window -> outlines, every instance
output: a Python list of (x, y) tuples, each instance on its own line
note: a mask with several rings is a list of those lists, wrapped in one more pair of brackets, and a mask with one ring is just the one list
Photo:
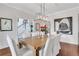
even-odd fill
[(24, 34), (27, 32), (31, 33), (30, 32), (30, 24), (29, 20), (21, 18), (19, 18), (18, 21), (18, 26), (17, 24), (18, 28), (18, 39), (22, 39)]

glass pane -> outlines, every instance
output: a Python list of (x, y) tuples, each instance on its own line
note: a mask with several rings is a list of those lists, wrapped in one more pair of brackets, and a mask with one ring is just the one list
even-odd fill
[[(30, 22), (28, 20), (21, 18), (19, 18), (18, 23), (18, 38), (19, 40), (30, 36), (30, 29), (31, 31), (30, 26)], [(26, 35), (27, 34), (29, 35)]]

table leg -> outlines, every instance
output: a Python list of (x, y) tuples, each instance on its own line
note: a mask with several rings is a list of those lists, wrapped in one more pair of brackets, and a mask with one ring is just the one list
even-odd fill
[(36, 49), (36, 56), (39, 56), (39, 49)]
[(36, 56), (39, 56), (39, 52), (41, 48), (42, 47), (38, 47), (36, 50)]

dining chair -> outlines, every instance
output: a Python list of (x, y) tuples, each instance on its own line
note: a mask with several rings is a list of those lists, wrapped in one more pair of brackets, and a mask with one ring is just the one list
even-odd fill
[(11, 51), (12, 56), (34, 56), (32, 49), (28, 47), (29, 48), (23, 48), (19, 49), (16, 44), (14, 40), (9, 37), (11, 36), (7, 35), (7, 40), (9, 47)]
[(30, 37), (30, 33), (28, 32), (26, 32), (22, 34), (22, 38), (24, 39)]
[(55, 56), (59, 53), (60, 47), (59, 43), (60, 37), (59, 39), (60, 35), (58, 35), (54, 37), (50, 36), (48, 38), (45, 45), (41, 51), (40, 55), (41, 53), (42, 55), (43, 56)]
[(59, 34), (53, 38), (50, 38), (54, 40), (53, 45), (52, 51), (52, 55), (55, 56), (58, 54), (60, 49), (61, 49), (60, 43), (61, 35), (63, 34)]
[(35, 32), (30, 33), (33, 35), (31, 36), (38, 36), (40, 32), (37, 31)]

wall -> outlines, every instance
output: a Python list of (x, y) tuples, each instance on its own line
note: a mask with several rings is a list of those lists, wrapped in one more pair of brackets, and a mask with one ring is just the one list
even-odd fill
[(18, 18), (27, 18), (29, 15), (30, 17), (30, 15), (18, 10), (7, 6), (2, 4), (0, 4), (0, 17), (9, 18), (11, 18), (13, 23), (12, 22), (13, 28), (13, 30), (11, 31), (0, 31), (0, 49), (7, 47), (8, 47), (7, 41), (6, 38), (6, 34), (9, 34), (11, 38), (17, 41), (17, 22)]
[[(12, 38), (17, 41), (17, 26), (16, 28), (17, 24), (17, 20), (19, 17), (22, 18), (28, 18), (26, 17), (30, 15), (28, 14), (27, 14), (21, 11), (8, 7), (2, 4), (0, 4), (0, 17), (11, 18), (13, 22), (13, 31), (5, 31), (1, 32), (0, 30), (0, 49), (7, 47), (8, 47), (8, 45), (6, 39), (6, 34), (8, 33), (11, 37)], [(51, 25), (51, 30), (52, 34), (54, 31), (54, 20), (55, 18), (59, 18), (71, 16), (73, 17), (73, 28), (72, 26), (73, 30), (73, 35), (63, 35), (61, 40), (60, 41), (69, 43), (74, 44), (78, 44), (78, 20), (79, 8), (75, 8), (67, 10), (66, 10), (59, 12), (49, 15), (49, 19), (51, 22), (50, 21)]]
[(71, 35), (67, 35), (63, 34), (60, 41), (63, 42), (74, 44), (78, 44), (78, 19), (79, 21), (78, 16), (79, 12), (79, 8), (77, 7), (78, 8), (73, 8), (71, 9), (58, 12), (57, 12), (48, 16), (51, 18), (49, 18), (51, 23), (51, 33), (55, 32), (54, 31), (54, 19), (65, 17), (67, 17), (72, 16), (73, 18), (72, 23), (73, 21), (72, 25), (73, 23), (72, 28), (72, 30), (73, 34)]

